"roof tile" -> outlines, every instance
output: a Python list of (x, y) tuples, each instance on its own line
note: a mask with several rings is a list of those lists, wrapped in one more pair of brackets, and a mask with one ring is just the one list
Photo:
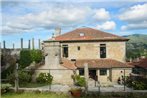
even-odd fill
[[(128, 39), (122, 37), (112, 34), (108, 33), (98, 30), (91, 28), (80, 28), (76, 29), (72, 31), (68, 32), (56, 37), (55, 38), (56, 41), (77, 41), (92, 40), (101, 40), (99, 41), (103, 40), (101, 41), (106, 40), (117, 40), (128, 41)], [(82, 36), (80, 36), (81, 33), (85, 34)]]

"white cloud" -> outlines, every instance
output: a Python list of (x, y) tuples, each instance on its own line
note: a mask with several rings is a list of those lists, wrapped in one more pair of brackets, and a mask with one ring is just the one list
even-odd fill
[[(29, 13), (22, 16), (18, 16), (13, 19), (8, 18), (4, 18), (4, 19), (8, 19), (4, 21), (3, 25), (4, 30), (3, 29), (3, 33), (8, 33), (11, 29), (19, 31), (20, 30), (29, 30), (37, 28), (44, 28), (44, 29), (53, 27), (58, 26), (70, 26), (78, 24), (83, 23), (90, 12), (90, 8), (88, 7), (80, 7), (68, 6), (64, 7), (58, 6), (60, 7), (52, 6), (50, 7), (49, 7), (45, 10), (41, 11), (38, 13)], [(9, 28), (8, 31), (5, 29)], [(4, 27), (8, 27), (6, 28), (4, 28)]]
[(107, 11), (103, 8), (95, 10), (95, 13), (94, 18), (99, 21), (105, 21), (109, 19), (110, 19), (110, 15), (108, 11)]
[(144, 5), (136, 5), (132, 7), (131, 7), (122, 13), (119, 17), (120, 19), (128, 22), (134, 22), (145, 21), (146, 20), (147, 22), (147, 4), (142, 4)]
[(131, 7), (122, 13), (119, 17), (120, 19), (127, 22), (128, 24), (122, 26), (121, 29), (122, 30), (135, 30), (133, 29), (137, 30), (142, 29), (147, 29), (147, 4), (145, 4), (139, 5), (141, 4), (137, 5)]
[(147, 21), (144, 21), (144, 22), (137, 24), (131, 24), (125, 25), (121, 27), (121, 30), (132, 30), (139, 29), (137, 30), (142, 29), (147, 29)]
[(103, 23), (104, 24), (98, 25), (96, 27), (97, 29), (106, 30), (114, 30), (116, 26), (115, 22), (113, 21), (107, 21)]

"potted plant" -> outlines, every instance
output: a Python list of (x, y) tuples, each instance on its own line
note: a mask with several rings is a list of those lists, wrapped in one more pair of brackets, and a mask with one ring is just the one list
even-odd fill
[(70, 92), (72, 96), (76, 97), (80, 97), (82, 92), (82, 89), (80, 88), (71, 88), (69, 92)]
[(86, 83), (85, 80), (85, 78), (78, 75), (72, 75), (72, 79), (74, 80), (74, 84), (77, 86), (73, 88), (71, 88), (70, 92), (72, 96), (76, 97), (80, 97), (82, 93), (82, 91), (81, 87), (84, 87)]

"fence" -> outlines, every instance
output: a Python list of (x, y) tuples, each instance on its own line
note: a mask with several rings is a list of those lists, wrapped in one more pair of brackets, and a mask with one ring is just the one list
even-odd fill
[[(72, 87), (74, 86), (74, 80), (70, 77), (75, 74), (74, 73), (74, 72), (78, 72), (78, 70), (72, 71), (74, 70), (64, 69), (50, 69), (44, 68), (46, 69), (41, 68), (37, 69), (23, 69), (23, 70), (18, 68), (18, 64), (16, 64), (16, 68), (14, 72), (15, 74), (15, 79), (12, 81), (15, 81), (14, 84), (15, 91), (19, 91), (17, 90), (22, 89), (41, 90), (56, 91), (63, 91), (63, 92), (68, 90)], [(132, 91), (132, 88), (130, 88), (126, 87), (125, 79), (123, 85), (117, 85), (114, 87), (103, 87), (100, 82), (98, 78), (98, 80), (91, 80), (93, 81), (87, 80), (85, 81), (88, 82), (87, 87), (87, 89), (85, 85), (86, 92), (87, 91), (102, 92), (117, 92)], [(35, 79), (38, 77), (40, 73), (49, 73), (52, 77), (53, 75), (53, 83), (51, 84), (50, 82), (44, 83), (39, 82)], [(90, 81), (91, 82), (94, 86), (89, 85)], [(125, 73), (124, 73), (124, 77), (125, 77)], [(47, 79), (50, 77), (46, 77)], [(123, 71), (125, 72), (125, 70)], [(89, 77), (87, 78), (89, 79)]]

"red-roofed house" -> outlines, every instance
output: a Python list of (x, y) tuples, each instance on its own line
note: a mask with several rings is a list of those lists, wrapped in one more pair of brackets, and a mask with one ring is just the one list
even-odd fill
[(57, 28), (53, 38), (52, 38), (43, 42), (43, 49), (46, 56), (45, 59), (45, 65), (41, 67), (44, 67), (42, 68), (59, 69), (65, 69), (61, 71), (54, 71), (54, 69), (51, 73), (54, 77), (54, 82), (70, 84), (72, 84), (73, 80), (72, 82), (71, 76), (76, 69), (76, 73), (80, 75), (84, 75), (84, 64), (87, 63), (89, 68), (89, 77), (97, 80), (101, 82), (99, 83), (108, 82), (112, 82), (116, 83), (119, 77), (121, 77), (123, 74), (124, 69), (126, 69), (125, 74), (128, 75), (132, 72), (132, 67), (128, 65), (125, 63), (126, 55), (126, 41), (128, 41), (128, 39), (112, 34), (101, 31), (91, 28), (79, 28), (69, 32), (60, 35), (61, 29)]
[(147, 58), (142, 58), (137, 61), (134, 61), (130, 63), (129, 64), (134, 66), (133, 71), (134, 74), (138, 74), (140, 76), (146, 77), (147, 79)]

